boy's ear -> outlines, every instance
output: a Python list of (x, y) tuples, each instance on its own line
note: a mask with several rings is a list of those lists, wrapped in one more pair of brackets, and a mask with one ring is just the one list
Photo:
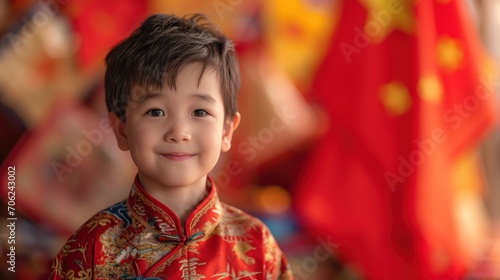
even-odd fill
[(128, 139), (125, 130), (125, 122), (120, 119), (114, 112), (110, 112), (108, 115), (110, 122), (116, 137), (118, 146), (121, 150), (125, 151), (129, 150)]
[(241, 118), (241, 116), (239, 112), (237, 112), (234, 117), (233, 119), (229, 119), (229, 118), (225, 121), (223, 131), (223, 135), (221, 149), (222, 152), (226, 152), (230, 150), (231, 146), (231, 142), (233, 133), (237, 128), (239, 125)]

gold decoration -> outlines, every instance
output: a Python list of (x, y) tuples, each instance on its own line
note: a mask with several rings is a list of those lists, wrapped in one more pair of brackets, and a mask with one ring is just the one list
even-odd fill
[(403, 83), (396, 81), (383, 85), (380, 90), (380, 98), (388, 113), (393, 116), (399, 116), (407, 112), (411, 105), (411, 99), (407, 87)]

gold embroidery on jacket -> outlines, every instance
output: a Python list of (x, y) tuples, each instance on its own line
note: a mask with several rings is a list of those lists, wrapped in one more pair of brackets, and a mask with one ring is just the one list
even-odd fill
[(237, 280), (245, 278), (255, 279), (255, 278), (251, 276), (259, 274), (262, 272), (237, 271), (237, 275), (234, 268), (231, 268), (229, 263), (228, 263), (226, 268), (226, 272), (217, 273), (211, 277), (220, 277), (215, 280), (229, 279), (236, 280)]

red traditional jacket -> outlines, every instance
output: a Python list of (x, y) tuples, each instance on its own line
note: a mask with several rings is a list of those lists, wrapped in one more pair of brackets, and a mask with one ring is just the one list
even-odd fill
[(212, 180), (208, 195), (193, 211), (186, 220), (186, 227), (182, 227), (178, 218), (172, 211), (147, 193), (136, 179), (128, 199), (96, 214), (73, 234), (57, 255), (53, 265), (50, 279), (202, 279), (294, 279), (287, 261), (267, 227), (259, 220), (235, 208), (220, 202), (218, 198), (215, 186)]

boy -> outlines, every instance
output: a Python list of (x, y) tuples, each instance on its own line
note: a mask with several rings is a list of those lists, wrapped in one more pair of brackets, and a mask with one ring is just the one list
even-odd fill
[(232, 43), (208, 23), (203, 15), (180, 18), (168, 15), (152, 15), (124, 41), (111, 50), (106, 58), (107, 68), (105, 78), (106, 103), (119, 148), (130, 152), (138, 171), (128, 199), (98, 213), (83, 225), (65, 244), (54, 261), (51, 279), (293, 279), (288, 263), (266, 226), (258, 220), (235, 208), (221, 203), (217, 196), (215, 184), (207, 175), (215, 165), (220, 155), (230, 149), (232, 135), (241, 120), (236, 108), (239, 77), (237, 58)]

